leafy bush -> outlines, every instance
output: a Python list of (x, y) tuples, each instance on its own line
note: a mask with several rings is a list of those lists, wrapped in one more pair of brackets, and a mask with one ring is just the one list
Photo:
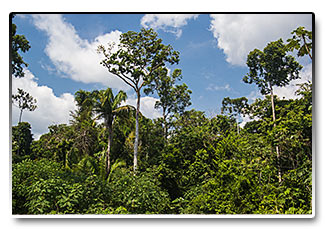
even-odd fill
[(136, 176), (126, 169), (117, 169), (113, 175), (110, 183), (109, 184), (112, 189), (112, 199), (111, 199), (113, 206), (117, 206), (122, 207), (127, 210), (128, 213), (135, 214), (163, 214), (168, 213), (169, 200), (168, 193), (164, 191), (160, 188), (156, 178), (155, 178), (151, 172), (147, 172), (141, 173)]
[(33, 161), (28, 159), (16, 164), (13, 164), (12, 177), (12, 196), (13, 202), (12, 206), (13, 214), (27, 214), (28, 211), (25, 205), (29, 193), (28, 188), (33, 185), (38, 181), (42, 179), (43, 180), (47, 180), (56, 177), (56, 175), (60, 173), (62, 166), (55, 162), (50, 161), (43, 159), (39, 161)]

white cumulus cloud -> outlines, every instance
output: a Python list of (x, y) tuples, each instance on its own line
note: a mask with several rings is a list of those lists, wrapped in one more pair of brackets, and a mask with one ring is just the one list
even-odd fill
[(301, 70), (300, 75), (301, 78), (296, 80), (292, 80), (287, 86), (283, 87), (274, 87), (274, 94), (278, 96), (281, 100), (282, 98), (289, 99), (295, 99), (299, 97), (294, 93), (299, 89), (299, 84), (300, 84), (304, 83), (308, 81), (312, 82), (312, 64), (310, 64), (306, 66)]
[(199, 16), (196, 14), (147, 14), (141, 18), (141, 25), (146, 28), (152, 28), (156, 30), (161, 29), (166, 32), (170, 32), (175, 34), (178, 39), (182, 35), (182, 31), (181, 27), (187, 25), (187, 21), (191, 19), (195, 19)]
[[(154, 108), (156, 101), (160, 100), (153, 97), (147, 96), (142, 96), (140, 100), (140, 111), (144, 116), (148, 118), (153, 119), (160, 117), (162, 117), (162, 112), (158, 109), (156, 109)], [(134, 96), (127, 99), (126, 102), (122, 103), (122, 105), (131, 105), (135, 107), (136, 107), (137, 100)]]
[[(68, 93), (64, 93), (58, 97), (54, 94), (52, 89), (46, 86), (42, 86), (37, 84), (37, 78), (29, 71), (25, 69), (25, 76), (22, 78), (12, 78), (12, 93), (15, 94), (17, 93), (17, 88), (20, 88), (27, 92), (37, 100), (37, 109), (31, 112), (32, 111), (23, 110), (22, 121), (26, 121), (30, 123), (32, 127), (32, 131), (35, 139), (38, 139), (40, 135), (46, 133), (49, 125), (58, 124), (69, 123), (70, 115), (69, 117), (70, 111), (76, 110), (76, 107), (73, 94)], [(19, 117), (19, 108), (12, 104), (12, 119), (13, 125), (17, 125)]]
[(263, 49), (270, 41), (274, 41), (281, 38), (285, 41), (291, 36), (291, 32), (299, 26), (303, 26), (309, 30), (311, 30), (312, 22), (312, 18), (311, 14), (216, 14), (214, 15), (210, 15), (211, 19), (210, 29), (218, 43), (218, 48), (222, 49), (226, 56), (227, 62), (234, 65), (245, 66), (248, 53), (256, 48)]
[(97, 53), (97, 47), (101, 44), (105, 46), (109, 43), (113, 42), (118, 45), (121, 32), (116, 30), (96, 37), (92, 42), (81, 38), (80, 37), (74, 27), (63, 18), (62, 15), (52, 14), (42, 14), (40, 15), (33, 15), (33, 21), (36, 27), (47, 34), (48, 38), (48, 42), (45, 49), (45, 52), (48, 56), (58, 71), (65, 77), (71, 78), (71, 79), (85, 83), (99, 83), (114, 88), (127, 90), (127, 88), (123, 81), (114, 75), (108, 72), (107, 69), (100, 65), (100, 61), (104, 58), (102, 55)]

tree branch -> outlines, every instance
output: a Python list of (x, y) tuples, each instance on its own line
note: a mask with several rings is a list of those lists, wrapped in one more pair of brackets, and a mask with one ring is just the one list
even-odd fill
[[(136, 90), (135, 86), (131, 84), (131, 83), (126, 80), (127, 79), (134, 83), (130, 78), (126, 76), (122, 73), (121, 72), (122, 76), (121, 76), (118, 74), (111, 71), (110, 72), (110, 67), (107, 63), (103, 62), (103, 65), (107, 68), (109, 72), (115, 75), (121, 79), (127, 84), (135, 90)], [(126, 78), (123, 78), (124, 77)]]
[(304, 45), (306, 49), (306, 51), (307, 51), (310, 58), (312, 59), (312, 57), (309, 49), (306, 43), (306, 40), (304, 35), (302, 35), (303, 41), (304, 41)]

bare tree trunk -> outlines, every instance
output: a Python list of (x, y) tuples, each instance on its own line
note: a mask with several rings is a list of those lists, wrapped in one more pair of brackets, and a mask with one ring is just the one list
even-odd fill
[[(276, 126), (276, 122), (275, 124), (276, 119), (275, 114), (275, 109), (274, 100), (273, 89), (271, 83), (270, 84), (271, 97), (272, 113), (274, 125), (274, 129)], [(278, 176), (279, 184), (282, 180), (282, 177), (280, 165), (280, 155), (279, 148), (280, 147), (276, 146), (277, 161), (278, 172)]]
[(20, 110), (19, 122), (18, 123), (22, 122), (21, 121), (23, 109)]
[(167, 120), (165, 108), (163, 108), (163, 126), (164, 124), (163, 129), (165, 142), (167, 142), (167, 135), (168, 137), (167, 130), (167, 122), (166, 118)]
[(272, 111), (272, 115), (274, 124), (274, 128), (276, 126), (275, 119), (276, 121), (275, 112), (274, 97), (272, 85), (270, 83), (271, 93), (271, 99)]
[(134, 150), (134, 166), (133, 171), (134, 169), (134, 175), (135, 175), (137, 170), (138, 164), (137, 157), (138, 153), (139, 135), (139, 120), (140, 102), (140, 91), (137, 91), (137, 100), (136, 117), (136, 131), (135, 135)]
[(110, 171), (111, 163), (110, 159), (110, 155), (112, 139), (112, 125), (107, 125), (108, 129), (108, 142), (107, 142), (108, 144), (106, 154), (106, 179), (108, 178)]

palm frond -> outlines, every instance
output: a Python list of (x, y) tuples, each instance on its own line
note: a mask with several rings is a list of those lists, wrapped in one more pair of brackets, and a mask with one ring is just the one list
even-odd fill
[(111, 167), (110, 172), (107, 179), (107, 182), (110, 182), (112, 174), (117, 168), (126, 166), (126, 162), (125, 161), (121, 159), (117, 159)]
[(127, 97), (126, 93), (123, 91), (119, 91), (117, 95), (114, 98), (112, 105), (112, 107), (114, 110), (119, 107), (120, 104), (124, 101), (126, 101)]
[(131, 113), (131, 115), (135, 114), (136, 108), (131, 105), (126, 105), (119, 107), (113, 110), (113, 113), (116, 115), (122, 115), (122, 116), (126, 114), (130, 115)]

